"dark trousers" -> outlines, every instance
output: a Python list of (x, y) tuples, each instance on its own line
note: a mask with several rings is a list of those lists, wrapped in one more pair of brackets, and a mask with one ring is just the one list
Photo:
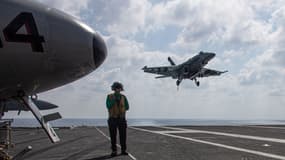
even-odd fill
[(112, 151), (117, 151), (116, 142), (117, 133), (117, 129), (119, 130), (119, 134), (120, 140), (121, 149), (122, 151), (126, 151), (126, 133), (127, 123), (125, 118), (109, 118), (108, 120), (109, 132), (111, 140), (111, 147)]

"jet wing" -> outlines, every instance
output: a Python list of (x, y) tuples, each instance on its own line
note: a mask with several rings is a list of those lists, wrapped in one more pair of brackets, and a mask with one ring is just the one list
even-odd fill
[(200, 77), (205, 77), (214, 76), (218, 76), (224, 73), (229, 72), (227, 71), (219, 71), (211, 69), (204, 68), (200, 71), (202, 72), (199, 72), (197, 76)]
[(163, 67), (165, 66), (159, 67), (150, 67), (144, 66), (146, 67), (142, 68), (143, 71), (149, 73), (163, 75), (163, 76), (156, 77), (159, 78), (163, 78), (172, 76), (172, 67), (167, 66)]

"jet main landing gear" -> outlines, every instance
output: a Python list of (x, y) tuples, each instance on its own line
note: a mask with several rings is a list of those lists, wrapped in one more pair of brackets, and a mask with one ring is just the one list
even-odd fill
[(200, 83), (197, 79), (194, 79), (196, 86), (199, 87)]
[(177, 90), (179, 90), (179, 86), (182, 81), (182, 79), (178, 79), (176, 82), (177, 88)]

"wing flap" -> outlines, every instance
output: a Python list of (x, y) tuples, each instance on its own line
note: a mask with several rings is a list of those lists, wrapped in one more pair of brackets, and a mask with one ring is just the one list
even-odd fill
[(225, 73), (229, 71), (219, 71), (211, 69), (203, 68), (199, 74), (198, 73), (198, 77), (204, 77), (215, 76), (219, 76), (224, 73)]

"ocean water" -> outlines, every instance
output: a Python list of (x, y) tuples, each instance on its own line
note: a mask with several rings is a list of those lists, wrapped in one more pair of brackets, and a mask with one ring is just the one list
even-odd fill
[[(128, 125), (131, 126), (173, 126), (182, 125), (203, 126), (225, 125), (233, 126), (238, 125), (285, 125), (285, 120), (216, 120), (206, 119), (208, 120), (202, 119), (127, 119)], [(68, 127), (89, 126), (107, 126), (107, 119), (62, 119), (51, 122), (52, 126), (57, 127)], [(12, 125), (12, 126), (17, 127), (40, 127), (40, 125), (37, 121), (36, 119), (14, 119)]]

